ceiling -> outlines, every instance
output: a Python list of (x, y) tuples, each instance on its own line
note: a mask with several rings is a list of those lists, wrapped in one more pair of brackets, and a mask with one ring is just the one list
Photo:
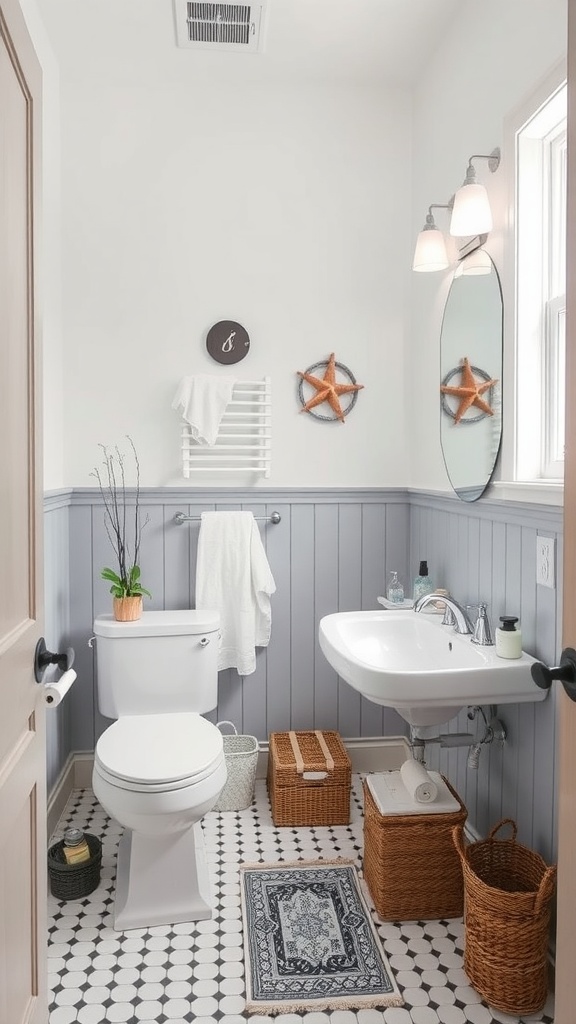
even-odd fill
[(277, 82), (376, 83), (405, 86), (418, 77), (426, 58), (432, 53), (464, 0), (269, 0), (264, 53), (211, 53), (178, 49), (175, 43), (173, 0), (39, 0), (39, 7), (64, 80), (118, 82), (149, 85), (216, 81), (270, 84)]

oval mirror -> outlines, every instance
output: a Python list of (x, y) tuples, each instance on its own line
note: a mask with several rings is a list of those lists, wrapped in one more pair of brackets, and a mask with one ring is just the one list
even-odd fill
[(454, 276), (447, 298), (442, 321), (440, 350), (441, 358), (440, 400), (441, 404), (441, 446), (448, 476), (456, 493), (463, 501), (475, 501), (481, 496), (491, 479), (499, 452), (502, 430), (501, 385), (503, 353), (503, 308), (500, 281), (494, 263), (484, 250), (478, 249), (460, 262)]

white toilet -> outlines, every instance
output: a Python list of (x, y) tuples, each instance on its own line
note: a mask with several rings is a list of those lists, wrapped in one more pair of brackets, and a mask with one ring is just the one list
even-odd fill
[(102, 734), (96, 745), (92, 790), (106, 812), (125, 827), (119, 848), (116, 887), (114, 928), (121, 930), (205, 919), (212, 916), (208, 877), (200, 819), (215, 805), (227, 779), (221, 732), (201, 715), (215, 707), (217, 702), (218, 613), (214, 611), (145, 611), (137, 622), (118, 622), (108, 614), (95, 619), (98, 706), (103, 715), (117, 720)]

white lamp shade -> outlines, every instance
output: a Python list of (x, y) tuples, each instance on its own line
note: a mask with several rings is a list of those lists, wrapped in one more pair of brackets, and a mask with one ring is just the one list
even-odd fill
[(413, 262), (413, 270), (419, 272), (432, 272), (446, 269), (449, 264), (447, 256), (444, 237), (441, 231), (437, 229), (424, 229), (419, 234), (416, 245)]
[(492, 262), (487, 252), (481, 248), (478, 248), (463, 260), (461, 264), (461, 269), (462, 275), (467, 276), (486, 275), (491, 273), (492, 269)]
[(486, 189), (481, 184), (464, 184), (455, 194), (453, 210), (450, 225), (450, 235), (458, 237), (464, 237), (487, 233), (492, 230), (493, 223), (491, 210)]

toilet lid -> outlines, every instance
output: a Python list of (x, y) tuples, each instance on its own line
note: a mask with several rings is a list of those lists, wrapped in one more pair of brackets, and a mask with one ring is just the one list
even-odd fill
[(119, 779), (151, 786), (204, 777), (222, 757), (223, 741), (221, 732), (211, 723), (195, 712), (157, 715), (126, 716), (119, 719), (104, 732), (97, 742), (96, 755), (98, 761), (107, 773)]

